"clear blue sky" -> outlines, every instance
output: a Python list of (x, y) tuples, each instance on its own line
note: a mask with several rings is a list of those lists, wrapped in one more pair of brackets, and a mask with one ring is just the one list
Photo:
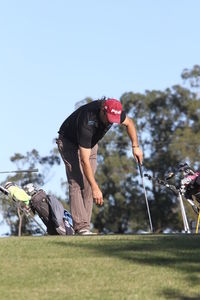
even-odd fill
[[(1, 101), (0, 130), (1, 143), (0, 154), (0, 170), (8, 170), (14, 168), (9, 159), (15, 152), (24, 153), (35, 148), (44, 156), (53, 148), (52, 140), (56, 137), (58, 129), (64, 119), (73, 111), (75, 103), (87, 97), (98, 98), (104, 96), (119, 98), (124, 92), (143, 92), (147, 89), (164, 89), (178, 83), (182, 83), (180, 76), (183, 69), (200, 63), (200, 20), (199, 16), (200, 8), (200, 0), (75, 0), (53, 0), (7, 0), (0, 2), (0, 97)], [(58, 171), (52, 182), (52, 191), (59, 193), (60, 185), (59, 177), (65, 178), (64, 165)]]

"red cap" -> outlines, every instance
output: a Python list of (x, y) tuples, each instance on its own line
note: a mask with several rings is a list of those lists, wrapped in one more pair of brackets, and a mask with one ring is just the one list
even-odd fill
[(104, 109), (106, 110), (108, 121), (111, 123), (120, 123), (120, 119), (122, 111), (122, 107), (121, 102), (115, 99), (107, 99), (104, 104)]

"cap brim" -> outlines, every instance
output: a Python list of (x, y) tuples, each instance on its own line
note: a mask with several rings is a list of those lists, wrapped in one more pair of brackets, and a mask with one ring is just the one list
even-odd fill
[(122, 115), (115, 115), (107, 113), (107, 118), (110, 124), (111, 123), (116, 123), (120, 124), (120, 116)]

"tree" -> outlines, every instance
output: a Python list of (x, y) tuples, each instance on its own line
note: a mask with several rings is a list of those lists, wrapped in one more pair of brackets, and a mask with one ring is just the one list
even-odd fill
[(194, 65), (192, 69), (184, 69), (181, 75), (182, 79), (185, 79), (183, 80), (188, 81), (189, 79), (189, 84), (190, 82), (191, 87), (195, 88), (199, 88), (200, 86), (200, 66), (198, 65)]
[[(141, 143), (145, 155), (144, 163), (145, 171), (156, 177), (165, 177), (170, 171), (174, 171), (181, 161), (186, 161), (197, 168), (200, 166), (199, 162), (200, 118), (200, 102), (197, 93), (193, 93), (193, 88), (199, 81), (199, 74), (200, 66), (196, 67), (191, 71), (187, 70), (183, 78), (191, 81), (195, 80), (195, 84), (191, 88), (187, 88), (177, 85), (162, 91), (153, 90), (147, 91), (143, 94), (130, 92), (122, 94), (121, 101), (124, 109), (135, 122), (138, 130), (140, 145)], [(100, 231), (112, 231), (121, 233), (127, 231), (148, 226), (148, 221), (142, 188), (139, 184), (136, 168), (134, 168), (133, 160), (129, 151), (130, 141), (122, 127), (115, 127), (113, 131), (108, 133), (99, 145), (99, 166), (97, 174), (98, 181), (102, 188), (105, 200), (105, 205), (97, 215), (97, 208), (94, 214), (93, 221), (96, 228)], [(153, 222), (154, 229), (159, 232), (168, 227), (175, 229), (181, 229), (182, 227), (179, 205), (174, 195), (168, 191), (161, 188), (153, 183), (148, 189), (148, 195)]]

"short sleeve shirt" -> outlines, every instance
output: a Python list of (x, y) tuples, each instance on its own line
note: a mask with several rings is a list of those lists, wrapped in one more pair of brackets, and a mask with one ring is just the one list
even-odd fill
[[(102, 103), (102, 100), (97, 100), (89, 103), (80, 107), (74, 112), (64, 121), (59, 130), (59, 133), (76, 145), (86, 148), (93, 148), (103, 137), (110, 128), (111, 128), (112, 124), (110, 124), (107, 126), (102, 123), (99, 117), (101, 107)], [(125, 120), (126, 116), (125, 112), (122, 112), (121, 117), (121, 124)]]

